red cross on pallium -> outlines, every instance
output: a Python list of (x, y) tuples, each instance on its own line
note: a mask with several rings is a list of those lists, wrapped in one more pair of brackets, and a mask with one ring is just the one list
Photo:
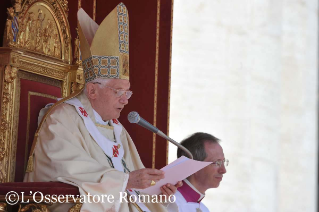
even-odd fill
[(88, 116), (88, 115), (84, 108), (80, 107), (79, 108), (79, 109), (82, 115), (86, 117)]
[(113, 123), (118, 124), (119, 124), (118, 120), (116, 119), (112, 119), (113, 121)]
[(118, 149), (120, 148), (116, 145), (113, 145), (112, 150), (113, 148), (113, 157), (118, 157), (119, 153)]

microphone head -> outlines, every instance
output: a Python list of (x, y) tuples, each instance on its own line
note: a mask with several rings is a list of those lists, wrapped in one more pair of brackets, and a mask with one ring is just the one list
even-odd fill
[(138, 123), (140, 121), (140, 117), (138, 113), (134, 111), (133, 111), (129, 113), (128, 116), (128, 121), (131, 123)]

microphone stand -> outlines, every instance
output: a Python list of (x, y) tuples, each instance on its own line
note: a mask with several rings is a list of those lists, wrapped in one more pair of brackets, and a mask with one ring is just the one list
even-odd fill
[(128, 119), (130, 123), (134, 123), (139, 125), (149, 130), (174, 144), (175, 145), (179, 148), (183, 150), (189, 157), (191, 159), (193, 159), (191, 152), (179, 143), (175, 141), (166, 135), (164, 133), (141, 117), (140, 116), (137, 112), (133, 111), (128, 114)]
[(189, 157), (191, 159), (193, 159), (193, 156), (190, 151), (180, 144), (164, 134), (162, 131), (158, 130), (158, 132), (156, 134), (169, 141), (175, 145), (179, 148), (183, 150)]

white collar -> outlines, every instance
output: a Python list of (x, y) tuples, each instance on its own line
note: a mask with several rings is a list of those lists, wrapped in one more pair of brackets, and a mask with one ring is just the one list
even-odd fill
[(109, 121), (103, 121), (101, 116), (92, 108), (93, 110), (93, 114), (94, 112), (95, 119), (97, 123), (103, 125), (107, 125)]
[(206, 196), (200, 192), (186, 179), (183, 180), (183, 181), (188, 184), (191, 188), (199, 194), (200, 194), (200, 198), (197, 200), (200, 201)]

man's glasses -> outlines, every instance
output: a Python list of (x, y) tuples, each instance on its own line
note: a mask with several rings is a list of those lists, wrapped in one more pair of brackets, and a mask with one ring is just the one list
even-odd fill
[[(127, 91), (119, 89), (117, 89), (104, 85), (104, 87), (106, 87), (114, 91), (115, 95), (117, 96), (115, 97), (121, 97), (124, 93), (127, 99), (128, 99), (132, 96), (133, 92), (131, 91)], [(96, 84), (100, 84), (102, 83), (96, 82), (93, 83)]]
[(225, 160), (219, 160), (212, 163), (213, 164), (215, 165), (213, 166), (220, 167), (223, 165), (225, 166), (225, 167), (229, 165), (229, 160), (227, 159), (223, 159)]

